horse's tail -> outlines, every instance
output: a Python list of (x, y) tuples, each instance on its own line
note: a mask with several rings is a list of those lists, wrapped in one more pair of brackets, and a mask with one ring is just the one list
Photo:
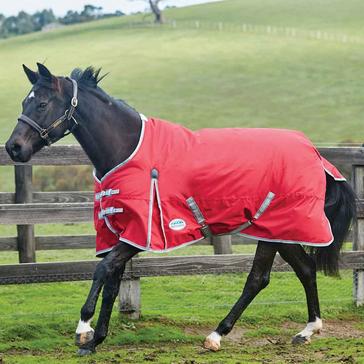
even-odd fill
[(356, 214), (356, 195), (349, 183), (345, 181), (335, 181), (331, 176), (327, 175), (326, 179), (327, 183), (325, 202), (325, 213), (330, 223), (334, 240), (328, 247), (313, 248), (311, 252), (314, 257), (315, 257), (317, 269), (323, 271), (325, 275), (331, 275), (335, 276), (339, 275), (339, 254), (350, 227), (352, 221)]

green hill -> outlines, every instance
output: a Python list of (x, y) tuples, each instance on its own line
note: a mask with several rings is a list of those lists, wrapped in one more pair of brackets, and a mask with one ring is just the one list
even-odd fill
[(363, 26), (364, 2), (360, 0), (287, 0), (231, 0), (205, 5), (200, 5), (188, 8), (176, 9), (170, 10), (168, 14), (172, 19), (189, 20), (222, 21), (239, 24), (243, 22), (258, 25), (266, 25), (286, 27), (295, 27), (300, 29), (329, 31), (334, 33), (338, 32), (345, 33), (349, 35), (359, 35), (363, 36), (364, 30)]
[[(22, 62), (33, 68), (36, 61), (46, 61), (47, 66), (57, 74), (69, 74), (74, 67), (99, 66), (111, 74), (100, 85), (111, 94), (124, 99), (141, 112), (178, 122), (192, 128), (209, 127), (273, 127), (303, 130), (314, 142), (336, 143), (345, 141), (360, 142), (364, 141), (364, 132), (361, 126), (364, 114), (363, 69), (364, 50), (362, 44), (310, 38), (300, 35), (271, 34), (264, 30), (267, 26), (292, 27), (302, 30), (316, 30), (353, 36), (364, 42), (364, 30), (361, 25), (364, 3), (357, 0), (311, 0), (303, 2), (298, 0), (231, 0), (179, 9), (171, 9), (166, 12), (167, 19), (176, 19), (176, 28), (166, 25), (162, 27), (128, 26), (128, 21), (141, 20), (141, 16), (116, 18), (70, 27), (47, 33), (38, 33), (0, 41), (0, 143), (5, 142), (13, 127), (20, 110), (20, 104), (30, 87), (21, 69)], [(244, 24), (262, 25), (262, 30), (242, 31), (240, 26)], [(219, 31), (205, 25), (222, 21), (223, 29)], [(198, 19), (201, 28), (196, 29), (194, 23)], [(65, 142), (73, 142), (69, 137)]]

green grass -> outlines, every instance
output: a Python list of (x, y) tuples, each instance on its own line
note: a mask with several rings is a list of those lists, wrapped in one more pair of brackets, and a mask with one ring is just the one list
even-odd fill
[[(363, 108), (363, 80), (362, 63), (363, 49), (355, 44), (341, 44), (332, 42), (235, 32), (222, 32), (164, 27), (127, 29), (122, 26), (126, 20), (117, 18), (68, 28), (45, 34), (33, 34), (1, 41), (0, 46), (1, 57), (0, 66), (7, 71), (0, 74), (2, 92), (0, 98), (0, 127), (1, 143), (6, 140), (20, 111), (20, 102), (29, 88), (20, 66), (22, 62), (32, 66), (37, 61), (47, 60), (47, 65), (57, 74), (68, 74), (76, 66), (84, 67), (90, 64), (101, 66), (110, 74), (101, 85), (111, 94), (125, 99), (138, 110), (148, 115), (155, 115), (182, 123), (192, 128), (233, 126), (250, 127), (275, 127), (294, 128), (302, 130), (316, 142), (340, 142), (346, 140), (362, 142), (364, 135), (360, 127)], [(304, 19), (312, 19), (311, 14), (315, 13), (317, 21), (325, 9), (333, 9), (336, 5), (328, 6), (328, 1), (306, 2), (283, 0), (278, 3), (267, 0), (261, 3), (245, 1), (229, 1), (182, 10), (181, 18), (199, 17), (200, 9), (211, 9), (211, 19), (215, 21), (219, 17), (225, 21), (240, 19), (239, 14), (247, 12), (247, 20), (242, 15), (242, 21), (249, 20), (249, 14), (254, 14), (256, 23), (269, 25), (279, 12), (279, 24), (291, 26), (293, 21), (309, 28)], [(341, 21), (340, 31), (345, 32), (356, 26), (362, 5), (357, 1), (351, 0), (337, 7), (335, 13), (353, 17), (350, 22)], [(324, 19), (331, 19), (333, 28), (339, 22), (329, 15), (332, 11)], [(292, 18), (286, 8), (300, 15)], [(271, 3), (264, 11), (260, 11), (266, 3)], [(205, 10), (205, 19), (210, 15), (210, 10)], [(180, 11), (172, 10), (170, 17)], [(72, 58), (63, 56), (72, 53)]]
[[(336, 341), (324, 339), (319, 344), (323, 346), (323, 351), (318, 347), (299, 347), (292, 351), (290, 345), (283, 342), (272, 344), (267, 340), (262, 340), (254, 345), (251, 341), (243, 340), (240, 345), (230, 343), (226, 345), (223, 351), (216, 353), (208, 353), (195, 344), (190, 344), (179, 341), (170, 344), (162, 343), (151, 346), (140, 345), (131, 347), (127, 347), (123, 350), (118, 348), (103, 350), (91, 358), (77, 359), (65, 350), (57, 350), (54, 356), (41, 353), (36, 354), (24, 352), (22, 356), (6, 356), (6, 363), (56, 363), (85, 363), (89, 364), (102, 363), (149, 363), (147, 362), (166, 364), (176, 363), (189, 364), (201, 364), (205, 363), (218, 364), (224, 363), (231, 364), (250, 364), (273, 363), (279, 364), (294, 363), (313, 363), (317, 364), (328, 363), (352, 363), (363, 364), (362, 344), (358, 339), (352, 346), (345, 340)], [(281, 335), (282, 340), (288, 338)]]
[[(136, 322), (120, 319), (115, 307), (107, 341), (100, 347), (100, 352), (89, 361), (110, 363), (128, 358), (134, 363), (141, 363), (153, 358), (159, 363), (167, 363), (184, 358), (188, 352), (197, 363), (235, 363), (241, 360), (260, 362), (271, 355), (275, 363), (282, 363), (297, 353), (297, 349), (292, 349), (289, 343), (290, 337), (303, 328), (306, 320), (306, 307), (303, 289), (293, 273), (274, 273), (267, 289), (263, 291), (246, 311), (237, 324), (239, 340), (235, 337), (233, 342), (225, 340), (222, 353), (217, 354), (207, 353), (201, 349), (201, 340), (226, 314), (240, 294), (247, 275), (238, 274), (145, 278), (141, 279), (142, 305), (142, 319)], [(74, 355), (73, 334), (79, 315), (79, 311), (87, 295), (91, 282), (56, 283), (1, 286), (0, 291), (0, 350), (6, 363), (79, 362)], [(298, 353), (307, 360), (314, 357), (318, 363), (323, 350), (325, 359), (338, 360), (344, 351), (360, 363), (364, 354), (363, 349), (359, 344), (364, 336), (364, 308), (356, 309), (352, 303), (352, 271), (342, 271), (342, 279), (328, 278), (319, 273), (318, 282), (323, 317), (336, 327), (336, 332), (327, 334), (308, 349), (300, 348)], [(93, 258), (94, 250), (41, 251), (37, 252), (38, 261), (80, 260)], [(212, 254), (212, 246), (191, 246), (172, 253), (180, 255)], [(0, 253), (0, 264), (14, 263), (17, 255)], [(255, 246), (234, 246), (234, 253), (251, 253)], [(345, 334), (349, 324), (355, 331), (352, 337), (344, 337), (338, 341), (335, 336)], [(282, 362), (277, 347), (285, 353), (286, 357)], [(341, 329), (341, 322), (346, 325)]]
[[(221, 31), (163, 27), (127, 29), (124, 24), (130, 19), (125, 16), (71, 27), (48, 33), (37, 33), (0, 41), (0, 68), (4, 70), (0, 75), (0, 143), (5, 143), (21, 110), (21, 102), (30, 87), (21, 69), (21, 62), (33, 67), (36, 61), (44, 61), (57, 74), (68, 75), (74, 67), (101, 66), (110, 73), (101, 86), (112, 95), (123, 98), (141, 112), (178, 122), (194, 129), (205, 127), (277, 127), (303, 130), (315, 143), (362, 142), (364, 138), (364, 129), (360, 127), (364, 110), (363, 97), (364, 74), (362, 70), (363, 46), (274, 35)], [(244, 22), (265, 25), (296, 26), (304, 29), (319, 28), (329, 31), (333, 29), (345, 34), (358, 33), (364, 40), (364, 32), (360, 22), (363, 4), (357, 0), (337, 1), (320, 0), (303, 2), (296, 0), (262, 1), (238, 0), (167, 11), (167, 18), (198, 19), (231, 23)], [(4, 192), (13, 190), (13, 179), (9, 169), (2, 168), (0, 175), (1, 188)], [(61, 142), (74, 143), (71, 136)], [(64, 57), (65, 53), (73, 57)]]
[[(364, 38), (362, 23), (363, 3), (358, 0), (309, 0), (305, 1), (293, 0), (232, 0), (184, 9), (171, 9), (166, 12), (167, 19), (177, 19), (177, 28), (173, 30), (170, 26), (129, 28), (125, 27), (126, 22), (141, 17), (117, 18), (69, 27), (45, 34), (39, 33), (0, 41), (0, 106), (0, 144), (6, 141), (21, 110), (20, 105), (30, 86), (21, 70), (21, 62), (34, 67), (35, 61), (44, 61), (56, 74), (67, 75), (74, 67), (101, 66), (110, 73), (101, 86), (112, 95), (123, 98), (141, 112), (175, 121), (194, 129), (205, 127), (280, 127), (303, 130), (315, 143), (363, 142), (364, 130), (361, 126), (364, 104), (362, 61), (364, 54), (363, 46), (296, 37), (229, 30), (217, 31), (189, 27), (182, 21), (222, 22), (235, 25), (244, 23), (265, 26), (292, 27), (303, 30), (318, 30)], [(89, 288), (89, 282), (0, 286), (0, 351), (5, 363), (142, 363), (146, 362), (167, 363), (336, 363), (341, 362), (364, 363), (363, 334), (363, 308), (355, 308), (351, 302), (352, 276), (348, 270), (339, 281), (319, 275), (318, 280), (323, 316), (339, 329), (317, 340), (309, 347), (292, 348), (289, 343), (290, 336), (302, 329), (307, 317), (302, 287), (292, 273), (274, 273), (271, 284), (248, 309), (237, 325), (243, 333), (238, 340), (225, 342), (222, 351), (216, 354), (204, 352), (200, 346), (201, 338), (222, 319), (241, 291), (247, 275), (234, 275), (142, 278), (142, 320), (135, 323), (120, 319), (115, 309), (111, 324), (111, 334), (96, 356), (80, 360), (75, 357), (72, 339), (81, 306)], [(93, 259), (94, 250), (37, 251), (38, 262)], [(42, 225), (36, 227), (36, 234), (61, 234), (92, 233), (92, 224)], [(0, 167), (1, 191), (13, 191), (13, 173), (11, 168)], [(212, 254), (212, 247), (196, 247), (179, 250), (176, 254)], [(17, 253), (0, 253), (0, 265), (17, 262)], [(15, 226), (0, 226), (0, 236), (15, 235)], [(234, 247), (234, 252), (247, 253), (252, 251), (252, 246)], [(61, 142), (72, 143), (73, 139), (69, 137)], [(346, 334), (355, 328), (353, 337)]]
[(170, 10), (168, 17), (179, 20), (199, 20), (240, 24), (245, 23), (259, 25), (267, 25), (283, 27), (293, 27), (305, 30), (321, 30), (336, 33), (350, 34), (363, 36), (362, 16), (364, 9), (364, 5), (362, 1), (358, 0), (351, 0), (347, 1), (337, 0), (262, 0), (258, 1), (250, 0), (226, 0), (222, 2), (213, 3), (208, 5), (208, 12), (206, 4), (192, 7), (194, 8), (176, 9)]
[[(124, 99), (141, 112), (178, 122), (194, 129), (205, 127), (277, 127), (303, 130), (315, 143), (363, 142), (364, 129), (360, 127), (364, 110), (363, 97), (364, 74), (362, 70), (363, 47), (357, 45), (265, 34), (243, 33), (239, 31), (219, 31), (164, 27), (127, 29), (124, 24), (130, 19), (125, 16), (71, 27), (48, 33), (37, 33), (0, 41), (0, 85), (0, 143), (5, 143), (21, 110), (21, 102), (30, 88), (21, 68), (21, 62), (33, 67), (36, 61), (44, 61), (57, 74), (68, 75), (74, 67), (101, 66), (110, 74), (101, 85), (110, 94)], [(167, 11), (167, 17), (171, 19), (200, 19), (208, 21), (241, 22), (264, 25), (295, 26), (305, 29), (319, 28), (325, 30), (358, 35), (364, 40), (364, 33), (360, 22), (363, 4), (357, 0), (337, 1), (320, 0), (303, 2), (296, 0), (262, 1), (238, 0)], [(0, 168), (1, 191), (13, 191), (13, 178), (9, 168)], [(74, 143), (73, 137), (67, 137), (62, 143)]]
[[(196, 359), (196, 363), (215, 363), (221, 361), (234, 363), (238, 360), (262, 360), (272, 354), (275, 362), (280, 364), (277, 344), (288, 358), (296, 353), (289, 344), (290, 337), (302, 329), (306, 320), (306, 308), (304, 292), (299, 282), (292, 273), (274, 273), (268, 288), (262, 292), (247, 310), (237, 324), (239, 340), (225, 342), (223, 351), (218, 354), (208, 354), (201, 349), (200, 344), (203, 336), (213, 329), (226, 314), (240, 294), (247, 275), (238, 274), (145, 278), (141, 279), (142, 305), (142, 320), (135, 322), (120, 318), (115, 308), (111, 322), (110, 335), (98, 354), (91, 359), (107, 363), (127, 357), (137, 363), (153, 358), (162, 363), (174, 358), (180, 360), (189, 352)], [(68, 282), (53, 284), (10, 285), (1, 287), (0, 302), (1, 309), (0, 348), (6, 363), (59, 362), (79, 362), (74, 355), (75, 348), (72, 341), (73, 333), (79, 317), (79, 312), (90, 286), (90, 282)], [(318, 339), (310, 349), (298, 349), (299, 354), (306, 358), (315, 357), (324, 351), (325, 357), (337, 360), (343, 350), (360, 362), (364, 350), (359, 344), (364, 336), (364, 308), (355, 308), (351, 301), (352, 289), (352, 271), (342, 271), (342, 279), (328, 278), (319, 273), (318, 282), (323, 318), (338, 327), (334, 333), (328, 332), (322, 339)], [(38, 252), (38, 261), (71, 260), (91, 259), (94, 252), (90, 250)], [(192, 246), (185, 249), (178, 250), (173, 254), (212, 254), (212, 246)], [(234, 246), (234, 253), (250, 253), (253, 246)], [(345, 332), (348, 322), (355, 331), (352, 337), (346, 337)], [(9, 254), (1, 253), (0, 264), (9, 263)], [(339, 341), (334, 339), (337, 335), (345, 335)]]
[[(222, 319), (240, 294), (246, 275), (230, 274), (213, 276), (142, 278), (142, 321), (132, 322), (126, 319), (120, 320), (116, 308), (111, 322), (110, 335), (101, 348), (100, 354), (91, 360), (110, 360), (117, 355), (125, 356), (130, 355), (134, 362), (142, 362), (139, 356), (160, 350), (157, 357), (166, 360), (175, 356), (181, 360), (185, 352), (190, 351), (192, 355), (202, 355), (200, 344), (202, 337)], [(86, 296), (90, 282), (71, 282), (52, 284), (35, 284), (18, 286), (5, 286), (1, 288), (0, 303), (1, 307), (0, 352), (4, 353), (5, 362), (20, 362), (33, 363), (30, 355), (40, 358), (78, 362), (73, 355), (75, 349), (72, 342), (73, 333), (79, 316), (79, 310)], [(304, 327), (306, 316), (303, 290), (291, 273), (274, 273), (271, 284), (246, 311), (242, 318), (237, 324), (241, 338), (232, 346), (230, 341), (225, 341), (223, 352), (217, 355), (205, 353), (206, 361), (238, 359), (242, 352), (249, 358), (255, 355), (261, 360), (277, 348), (277, 344), (284, 346), (286, 354), (293, 355), (296, 351), (289, 346), (289, 338)], [(350, 300), (337, 301), (337, 290), (344, 298), (351, 297), (351, 272), (344, 272), (343, 279), (339, 281), (319, 276), (319, 285), (321, 296), (323, 318), (335, 323), (340, 334), (340, 322), (362, 322), (364, 317), (364, 309), (355, 309)], [(302, 355), (309, 356), (324, 349), (327, 355), (337, 359), (337, 351), (344, 348), (356, 358), (363, 354), (363, 347), (358, 345), (361, 339), (353, 337), (336, 341), (329, 331), (324, 338), (319, 340), (309, 349), (304, 351)], [(276, 305), (276, 301), (282, 301), (283, 296), (287, 301), (285, 305)], [(363, 327), (356, 329), (356, 336), (360, 331), (364, 337)]]

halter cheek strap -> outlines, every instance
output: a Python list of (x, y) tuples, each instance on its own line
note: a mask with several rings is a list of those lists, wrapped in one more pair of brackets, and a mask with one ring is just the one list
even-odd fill
[[(65, 78), (72, 82), (73, 90), (73, 96), (70, 103), (70, 108), (65, 111), (64, 115), (57, 119), (53, 122), (46, 128), (42, 128), (38, 123), (22, 113), (18, 119), (18, 120), (23, 122), (27, 124), (37, 131), (42, 139), (46, 141), (47, 145), (50, 145), (55, 142), (67, 135), (73, 132), (78, 125), (78, 123), (73, 115), (78, 104), (78, 87), (77, 82), (73, 79), (67, 77)], [(66, 132), (59, 138), (57, 140), (53, 139), (49, 136), (49, 133), (58, 127), (64, 122), (72, 120), (73, 124), (71, 128), (68, 128), (68, 132)]]

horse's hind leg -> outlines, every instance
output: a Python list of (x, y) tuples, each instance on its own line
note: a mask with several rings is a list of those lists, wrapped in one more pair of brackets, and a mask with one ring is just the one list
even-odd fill
[(215, 351), (219, 350), (220, 344), (221, 336), (226, 335), (231, 331), (235, 323), (239, 318), (243, 312), (248, 306), (259, 292), (268, 285), (269, 281), (271, 268), (279, 245), (275, 243), (259, 242), (256, 251), (251, 272), (250, 272), (244, 287), (242, 294), (229, 313), (220, 323), (215, 331), (210, 334), (205, 340), (204, 345), (205, 348)]
[(316, 265), (314, 261), (304, 250), (300, 245), (279, 244), (278, 250), (281, 257), (290, 264), (301, 282), (305, 290), (308, 310), (308, 323), (305, 329), (300, 332), (293, 337), (292, 342), (294, 344), (300, 344), (309, 343), (312, 335), (316, 333), (319, 333), (322, 328), (322, 322), (320, 318), (320, 311), (316, 278)]
[[(125, 269), (125, 263), (141, 250), (124, 243), (119, 243), (97, 266), (94, 276), (92, 287), (85, 303), (81, 310), (81, 318), (76, 333), (76, 344), (80, 346), (79, 355), (85, 355), (95, 351), (95, 347), (103, 341), (107, 334), (109, 322), (114, 302), (117, 296), (121, 279)], [(94, 314), (98, 296), (103, 286), (103, 298), (100, 313), (95, 331), (90, 327), (90, 322)]]

